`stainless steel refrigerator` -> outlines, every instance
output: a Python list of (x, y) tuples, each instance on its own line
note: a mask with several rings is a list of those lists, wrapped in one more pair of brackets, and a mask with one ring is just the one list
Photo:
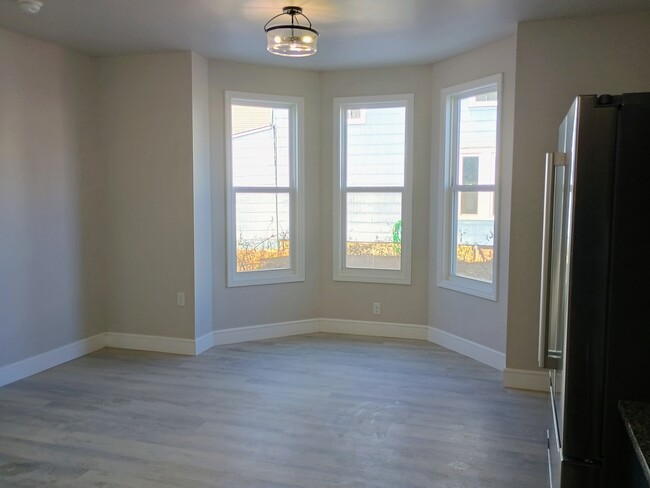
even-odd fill
[(627, 437), (616, 406), (619, 400), (650, 401), (650, 236), (650, 93), (635, 93), (616, 96), (578, 96), (560, 126), (557, 152), (547, 153), (540, 311), (539, 366), (549, 370), (550, 388), (550, 417), (548, 432), (549, 479), (553, 488), (625, 487), (630, 485), (626, 455)]

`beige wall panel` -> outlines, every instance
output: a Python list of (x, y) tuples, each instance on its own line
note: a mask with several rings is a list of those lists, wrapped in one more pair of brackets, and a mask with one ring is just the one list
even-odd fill
[[(321, 107), (321, 238), (322, 252), (320, 258), (322, 283), (320, 317), (354, 320), (364, 320), (425, 325), (427, 321), (428, 267), (429, 261), (429, 192), (431, 137), (431, 65), (326, 72), (322, 74)], [(333, 101), (335, 97), (397, 94), (414, 93), (413, 202), (412, 270), (412, 285), (375, 284), (333, 281), (333, 206), (332, 202), (334, 178)], [(375, 301), (381, 303), (381, 315), (372, 315), (372, 305)]]
[(558, 127), (575, 96), (582, 94), (593, 94), (650, 91), (650, 12), (636, 14), (524, 23), (519, 25), (517, 51), (517, 74), (514, 146), (510, 277), (508, 318), (507, 367), (517, 369), (537, 369), (537, 341), (544, 179), (544, 153), (555, 149)]
[[(319, 96), (319, 73), (309, 71), (267, 67), (212, 60), (210, 64), (210, 120), (213, 196), (213, 277), (214, 303), (213, 316), (215, 330), (235, 327), (310, 319), (318, 316), (319, 290), (319, 258), (321, 250), (319, 218), (319, 210), (321, 203), (319, 192), (319, 145), (320, 141)], [(225, 90), (277, 95), (304, 97), (305, 129), (304, 133), (305, 169), (306, 278), (304, 282), (227, 288), (226, 283), (226, 237), (225, 232), (226, 212), (225, 181)]]
[[(501, 352), (505, 352), (508, 293), (508, 270), (513, 128), (515, 88), (516, 37), (512, 37), (480, 48), (433, 65), (433, 107), (431, 200), (432, 204), (431, 251), (431, 282), (429, 294), (429, 325)], [(501, 154), (498, 178), (499, 204), (499, 247), (497, 277), (497, 301), (488, 300), (437, 286), (438, 206), (443, 202), (440, 198), (440, 184), (442, 160), (440, 152), (443, 103), (441, 99), (441, 89), (476, 80), (499, 73), (503, 74), (502, 95), (501, 143)]]
[[(107, 248), (109, 288), (107, 317), (110, 331), (194, 339), (193, 194), (192, 76), (191, 52), (124, 56), (100, 59), (102, 135), (102, 148), (105, 158), (108, 189), (108, 233)], [(177, 307), (177, 292), (185, 292), (185, 307)]]
[(84, 55), (5, 31), (0, 29), (0, 366), (57, 348), (104, 331), (103, 296), (105, 291), (104, 244), (104, 174), (97, 150), (96, 72), (94, 60)]

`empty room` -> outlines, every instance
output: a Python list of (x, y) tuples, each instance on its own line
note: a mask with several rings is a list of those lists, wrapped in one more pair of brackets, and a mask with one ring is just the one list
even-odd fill
[(650, 331), (647, 308), (648, 283), (646, 182), (650, 179), (650, 3), (646, 0), (464, 0), (301, 0), (292, 5), (272, 0), (0, 0), (0, 487), (209, 488), (633, 488), (650, 487)]

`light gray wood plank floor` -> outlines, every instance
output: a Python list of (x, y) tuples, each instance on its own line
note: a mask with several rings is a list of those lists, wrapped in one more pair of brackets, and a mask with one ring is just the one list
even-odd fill
[(256, 487), (437, 488), (540, 488), (547, 486), (545, 441), (546, 395), (502, 388), (500, 372), (428, 342), (325, 334), (307, 335), (215, 347), (196, 358), (107, 348), (0, 389), (0, 487), (82, 487), (149, 488), (153, 487), (240, 488)]

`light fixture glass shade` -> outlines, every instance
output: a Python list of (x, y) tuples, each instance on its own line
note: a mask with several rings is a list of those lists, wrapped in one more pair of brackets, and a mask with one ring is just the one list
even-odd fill
[(302, 8), (295, 6), (288, 6), (283, 8), (282, 12), (269, 20), (264, 27), (267, 37), (267, 49), (270, 53), (283, 56), (294, 57), (304, 57), (312, 55), (317, 52), (317, 44), (319, 33), (313, 28), (310, 20), (302, 13)]
[(315, 54), (317, 50), (318, 33), (312, 29), (295, 25), (293, 26), (280, 26), (270, 29), (266, 32), (267, 36), (267, 49), (270, 53), (278, 55), (294, 57), (303, 57)]

